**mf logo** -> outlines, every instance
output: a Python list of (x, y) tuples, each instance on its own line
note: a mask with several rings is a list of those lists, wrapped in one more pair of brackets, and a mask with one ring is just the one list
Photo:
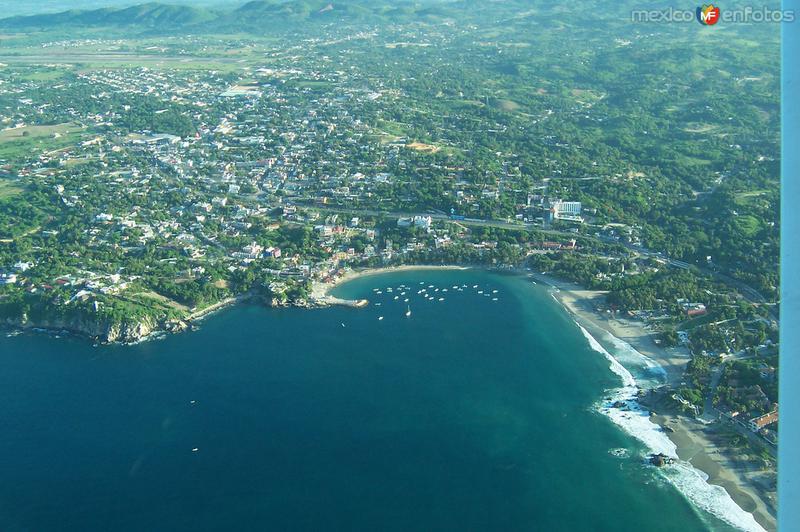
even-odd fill
[(698, 7), (696, 13), (698, 22), (704, 25), (715, 25), (719, 21), (720, 17), (720, 8), (713, 5), (713, 4), (709, 4)]

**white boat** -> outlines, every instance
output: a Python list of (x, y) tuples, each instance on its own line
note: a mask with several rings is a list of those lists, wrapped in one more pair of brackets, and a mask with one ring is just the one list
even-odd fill
[(410, 317), (412, 313), (409, 305), (407, 308), (407, 312), (405, 314), (406, 317)]
[(383, 321), (384, 319), (383, 315), (382, 317), (381, 315), (378, 319), (378, 321)]

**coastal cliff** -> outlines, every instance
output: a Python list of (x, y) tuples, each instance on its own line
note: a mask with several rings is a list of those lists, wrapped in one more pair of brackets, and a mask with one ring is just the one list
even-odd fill
[(172, 321), (163, 323), (148, 317), (144, 317), (133, 320), (126, 320), (119, 322), (113, 322), (109, 320), (97, 319), (87, 315), (74, 315), (69, 317), (46, 319), (34, 321), (30, 320), (26, 314), (20, 317), (7, 319), (1, 323), (10, 327), (25, 330), (33, 330), (64, 331), (81, 336), (87, 337), (102, 343), (119, 343), (128, 344), (138, 342), (161, 330), (177, 332), (186, 328), (185, 322)]

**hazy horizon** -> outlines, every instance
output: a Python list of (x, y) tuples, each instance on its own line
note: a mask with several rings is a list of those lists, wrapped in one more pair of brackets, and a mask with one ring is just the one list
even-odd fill
[[(72, 9), (96, 9), (108, 7), (126, 7), (151, 2), (155, 0), (40, 0), (34, 3), (24, 3), (17, 0), (0, 0), (1, 18), (63, 12)], [(212, 6), (223, 6), (243, 4), (248, 0), (165, 0), (158, 3), (188, 5), (205, 7)]]

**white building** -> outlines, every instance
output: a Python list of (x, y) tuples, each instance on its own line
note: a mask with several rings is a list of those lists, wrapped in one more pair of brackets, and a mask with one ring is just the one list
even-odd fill
[(429, 216), (416, 216), (412, 218), (400, 218), (397, 223), (398, 227), (409, 227), (413, 226), (419, 228), (430, 230), (432, 222), (432, 218)]
[(573, 216), (577, 217), (581, 215), (582, 210), (582, 206), (581, 202), (556, 200), (551, 202), (551, 207), (557, 219), (563, 216)]
[(550, 216), (552, 220), (562, 220), (583, 223), (584, 220), (581, 215), (582, 211), (582, 206), (581, 202), (565, 201), (559, 199), (550, 201)]

